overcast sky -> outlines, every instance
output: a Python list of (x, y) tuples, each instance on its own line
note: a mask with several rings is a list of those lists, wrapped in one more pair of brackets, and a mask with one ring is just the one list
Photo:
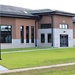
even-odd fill
[(47, 8), (52, 9), (65, 11), (75, 13), (75, 0), (0, 0), (0, 4), (9, 5), (21, 7), (32, 9), (46, 9)]

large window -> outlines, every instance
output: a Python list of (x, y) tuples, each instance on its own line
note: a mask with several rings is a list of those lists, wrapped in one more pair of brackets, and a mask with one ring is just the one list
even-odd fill
[(34, 43), (34, 26), (31, 26), (31, 43)]
[(29, 26), (26, 26), (26, 43), (29, 43)]
[(51, 28), (51, 24), (41, 24), (40, 28), (42, 29), (46, 29)]
[(48, 43), (51, 43), (51, 34), (48, 34)]
[(24, 26), (20, 26), (20, 31), (21, 39), (21, 43), (24, 43)]
[(12, 43), (12, 26), (8, 25), (0, 25), (0, 43)]
[(66, 24), (61, 24), (60, 23), (59, 28), (66, 29), (68, 28), (68, 25)]
[(45, 43), (45, 34), (41, 34), (41, 43)]

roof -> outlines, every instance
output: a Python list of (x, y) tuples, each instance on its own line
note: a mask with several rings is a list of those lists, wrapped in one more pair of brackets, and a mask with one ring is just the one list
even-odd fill
[(39, 18), (41, 14), (42, 15), (58, 15), (71, 16), (71, 17), (75, 16), (75, 14), (73, 13), (66, 12), (57, 10), (45, 9), (32, 10), (30, 9), (18, 7), (5, 5), (0, 5), (0, 16), (4, 16), (13, 17), (26, 18)]
[(70, 16), (74, 17), (75, 15), (75, 13), (66, 12), (64, 11), (56, 10), (55, 9), (54, 14), (59, 15)]
[(39, 17), (30, 13), (27, 13), (32, 10), (30, 9), (24, 8), (12, 6), (4, 5), (0, 5), (0, 16), (6, 16), (11, 17), (9, 16), (14, 17), (21, 17), (25, 18), (23, 17), (28, 18), (34, 18)]
[(39, 15), (50, 14), (62, 15), (67, 16), (75, 16), (75, 14), (73, 13), (66, 12), (58, 10), (45, 9), (40, 9), (42, 10), (33, 10), (29, 11), (30, 13)]
[(5, 5), (0, 5), (0, 12), (5, 13), (9, 13), (18, 14), (22, 14), (29, 15), (31, 14), (26, 13), (32, 9), (29, 9), (18, 7)]
[(48, 12), (46, 13), (51, 12), (53, 11), (50, 9), (39, 9), (37, 10), (32, 10), (28, 12), (33, 13), (38, 13), (36, 14), (40, 13), (44, 13)]

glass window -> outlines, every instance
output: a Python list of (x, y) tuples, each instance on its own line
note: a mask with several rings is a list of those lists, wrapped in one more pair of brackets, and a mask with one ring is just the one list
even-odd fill
[(29, 43), (29, 26), (26, 26), (26, 43)]
[(51, 43), (51, 34), (48, 34), (48, 43)]
[(31, 43), (34, 43), (34, 26), (31, 26)]
[(0, 39), (0, 43), (12, 43), (12, 26), (8, 25), (0, 25), (0, 32), (1, 30)]
[(68, 25), (66, 24), (60, 24), (59, 27), (63, 29), (67, 29), (68, 27)]
[(24, 26), (20, 26), (20, 31), (21, 39), (21, 43), (24, 43)]
[(65, 24), (65, 28), (68, 29), (68, 24)]
[(60, 25), (59, 25), (61, 29), (62, 27), (61, 23)]
[(45, 34), (41, 34), (41, 43), (45, 43)]
[(41, 24), (40, 28), (42, 29), (46, 29), (51, 28), (51, 24)]
[(63, 28), (64, 30), (65, 26), (63, 23)]

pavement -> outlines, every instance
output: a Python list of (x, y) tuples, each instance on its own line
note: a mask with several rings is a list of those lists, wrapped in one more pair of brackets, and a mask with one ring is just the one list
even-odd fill
[(0, 65), (0, 72), (3, 71), (7, 71), (8, 69)]
[(17, 69), (9, 70), (6, 68), (2, 66), (0, 66), (0, 74), (7, 73), (17, 72), (26, 71), (32, 70), (43, 69), (51, 68), (55, 67), (59, 67), (68, 66), (75, 65), (75, 62), (71, 63), (69, 63), (59, 64), (47, 66), (43, 66), (37, 67), (27, 68)]

